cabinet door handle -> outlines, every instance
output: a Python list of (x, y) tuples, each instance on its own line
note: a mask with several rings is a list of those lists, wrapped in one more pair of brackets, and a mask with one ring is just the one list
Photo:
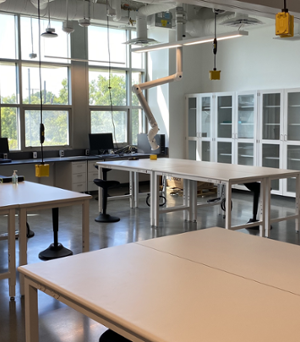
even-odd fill
[(287, 141), (287, 134), (284, 135), (284, 140)]

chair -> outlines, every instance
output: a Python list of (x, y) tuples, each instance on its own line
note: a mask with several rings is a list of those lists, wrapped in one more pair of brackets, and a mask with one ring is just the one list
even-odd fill
[(99, 342), (131, 342), (131, 341), (125, 338), (120, 335), (109, 329), (110, 330), (108, 330), (102, 334), (99, 340)]
[(110, 215), (106, 213), (107, 205), (108, 189), (112, 187), (120, 184), (120, 182), (111, 180), (111, 181), (99, 179), (94, 179), (95, 184), (103, 189), (102, 194), (102, 213), (99, 213), (98, 217), (94, 218), (96, 222), (117, 222), (121, 219), (120, 218), (113, 216)]

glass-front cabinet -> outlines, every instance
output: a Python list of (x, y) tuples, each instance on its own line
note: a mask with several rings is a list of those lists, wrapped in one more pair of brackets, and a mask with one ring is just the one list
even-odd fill
[(234, 150), (233, 146), (234, 142), (234, 135), (233, 131), (234, 121), (234, 95), (231, 93), (223, 93), (219, 94), (216, 94), (215, 100), (216, 102), (216, 153), (214, 160), (221, 163), (228, 163), (230, 164), (234, 162), (234, 158), (233, 154)]
[[(294, 170), (300, 170), (300, 89), (291, 89), (285, 91), (285, 105), (284, 111), (286, 114), (284, 117), (284, 126), (285, 128), (283, 134), (283, 155), (284, 157), (282, 161), (283, 163), (281, 167)], [(287, 196), (294, 196), (296, 183), (294, 178), (283, 179), (283, 194)]]
[[(260, 165), (265, 167), (278, 168), (282, 167), (281, 164), (284, 133), (283, 106), (283, 91), (280, 90), (276, 91), (262, 91), (260, 94), (260, 121), (258, 126), (260, 129)], [(281, 194), (283, 190), (282, 187), (282, 182), (275, 180), (271, 182), (272, 193), (277, 194)]]
[(187, 153), (188, 159), (197, 160), (207, 161), (211, 161), (213, 152), (212, 147), (212, 97), (210, 94), (203, 96), (200, 94), (191, 94), (186, 97), (187, 111)]
[(237, 93), (236, 102), (237, 113), (235, 123), (236, 131), (235, 135), (236, 143), (236, 156), (235, 163), (241, 165), (249, 165), (254, 166), (257, 162), (257, 155), (256, 146), (257, 132), (256, 128), (257, 122), (257, 92), (240, 92), (242, 93)]
[[(189, 159), (254, 166), (300, 170), (300, 88), (296, 89), (272, 90), (226, 93), (192, 94), (186, 96), (187, 120), (187, 155)], [(295, 178), (276, 180), (271, 182), (272, 194), (276, 194), (295, 197)]]

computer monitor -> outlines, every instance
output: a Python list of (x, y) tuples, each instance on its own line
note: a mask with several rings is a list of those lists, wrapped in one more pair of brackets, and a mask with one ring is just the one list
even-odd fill
[(113, 137), (112, 133), (97, 133), (95, 134), (89, 134), (89, 139), (90, 149), (92, 153), (101, 154), (108, 153), (109, 150), (114, 150)]
[(8, 154), (9, 153), (9, 149), (8, 138), (0, 138), (0, 163), (6, 163), (12, 161), (6, 157), (7, 158), (4, 158), (4, 154)]

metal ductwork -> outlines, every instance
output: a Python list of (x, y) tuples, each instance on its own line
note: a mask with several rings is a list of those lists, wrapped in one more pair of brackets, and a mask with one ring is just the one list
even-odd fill
[(147, 16), (149, 16), (157, 13), (162, 12), (168, 11), (177, 7), (177, 3), (176, 2), (161, 4), (161, 1), (157, 4), (142, 7), (138, 10), (136, 18), (136, 22), (137, 38), (129, 40), (124, 44), (127, 44), (143, 46), (159, 43), (157, 41), (151, 38), (148, 38), (147, 33)]

